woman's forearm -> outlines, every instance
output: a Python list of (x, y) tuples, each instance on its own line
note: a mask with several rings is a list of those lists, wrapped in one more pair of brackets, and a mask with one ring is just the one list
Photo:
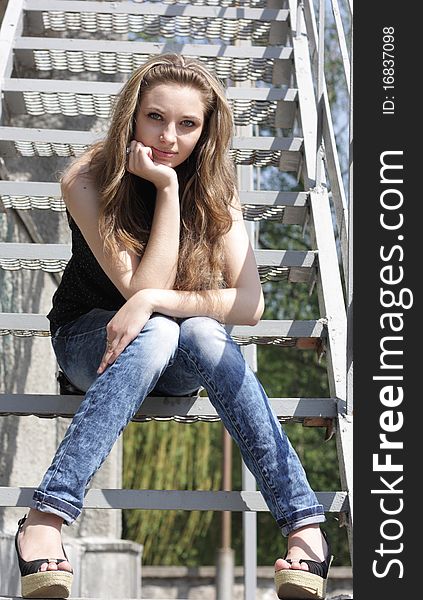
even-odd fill
[(148, 242), (139, 264), (131, 279), (131, 288), (133, 293), (146, 288), (155, 288), (172, 289), (176, 278), (179, 249), (180, 221), (180, 209), (177, 182), (163, 189), (157, 191), (155, 211)]
[(264, 308), (263, 295), (260, 287), (256, 288), (247, 287), (245, 288), (230, 288), (205, 292), (194, 292), (160, 289), (143, 289), (132, 295), (107, 324), (107, 337), (112, 345), (112, 349), (106, 349), (97, 373), (101, 374), (109, 364), (113, 363), (130, 342), (139, 334), (153, 313), (157, 312), (172, 317), (186, 318), (198, 316), (204, 316), (213, 318), (222, 323), (237, 325), (255, 325), (260, 319)]
[(234, 288), (195, 292), (160, 289), (154, 289), (142, 290), (142, 296), (141, 301), (146, 298), (151, 304), (152, 312), (159, 312), (168, 316), (183, 318), (195, 316), (206, 316), (211, 317), (223, 323), (238, 325), (255, 325), (261, 318), (264, 308), (264, 300), (261, 288), (254, 289)]

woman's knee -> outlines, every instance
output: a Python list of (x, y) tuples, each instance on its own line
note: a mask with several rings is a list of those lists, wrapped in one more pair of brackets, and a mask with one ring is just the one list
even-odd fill
[(221, 348), (223, 350), (230, 338), (223, 326), (219, 322), (212, 318), (208, 317), (192, 317), (183, 321), (180, 326), (180, 341), (181, 345), (185, 345), (198, 352), (204, 352), (209, 353), (213, 349), (217, 349)]
[(206, 317), (192, 317), (182, 322), (180, 328), (180, 347), (187, 356), (189, 360), (195, 364), (200, 373), (206, 376), (203, 384), (207, 389), (207, 382), (218, 379), (221, 383), (231, 380), (232, 384), (243, 380), (246, 364), (238, 345), (232, 338), (223, 325), (214, 319)]
[(179, 340), (179, 325), (171, 318), (158, 313), (154, 313), (144, 327), (132, 344), (139, 349), (141, 353), (152, 361), (156, 360), (167, 363), (174, 355), (177, 349)]

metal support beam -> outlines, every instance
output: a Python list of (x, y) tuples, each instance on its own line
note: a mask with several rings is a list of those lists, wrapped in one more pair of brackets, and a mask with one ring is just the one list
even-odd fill
[[(165, 490), (95, 489), (87, 489), (84, 499), (84, 508), (109, 509), (119, 508), (123, 509), (164, 510), (187, 510), (216, 511), (227, 510), (243, 512), (248, 511), (268, 512), (268, 508), (260, 492), (189, 491)], [(35, 488), (23, 487), (0, 487), (0, 506), (29, 507)], [(343, 492), (317, 492), (317, 499), (329, 512), (340, 512), (348, 509), (348, 501), (347, 494)]]
[(243, 19), (263, 21), (286, 21), (289, 13), (287, 10), (280, 10), (265, 8), (252, 8), (239, 6), (233, 7), (181, 4), (171, 5), (163, 3), (149, 2), (136, 3), (123, 0), (119, 2), (102, 2), (90, 0), (85, 1), (77, 0), (25, 0), (24, 7), (25, 11), (48, 11), (110, 14), (114, 15), (121, 14), (144, 15), (160, 15), (168, 17), (178, 16), (191, 17), (214, 18), (230, 19), (234, 20)]
[[(256, 600), (257, 582), (257, 514), (253, 512), (243, 512), (243, 553), (244, 575), (244, 600)], [(256, 480), (242, 460), (242, 488), (247, 491), (256, 491)]]
[[(16, 37), (21, 33), (23, 25), (23, 15), (22, 8), (24, 0), (14, 0), (8, 2), (1, 25), (0, 32), (0, 93), (1, 93), (3, 82), (5, 78), (10, 78), (13, 70), (13, 48)], [(2, 112), (2, 100), (0, 103), (0, 123), (3, 119)]]

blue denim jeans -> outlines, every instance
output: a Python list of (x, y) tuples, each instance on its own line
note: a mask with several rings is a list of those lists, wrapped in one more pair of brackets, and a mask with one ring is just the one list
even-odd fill
[(34, 493), (31, 507), (61, 516), (69, 526), (81, 513), (86, 486), (108, 455), (119, 436), (149, 394), (168, 396), (187, 396), (204, 387), (224, 425), (239, 447), (244, 461), (253, 475), (269, 509), (284, 535), (306, 524), (324, 522), (324, 511), (309, 485), (302, 465), (273, 411), (263, 388), (245, 360), (238, 346), (220, 323), (209, 317), (194, 317), (176, 320), (155, 312), (140, 333), (100, 376), (96, 372), (106, 347), (106, 325), (116, 312), (94, 309), (76, 320), (58, 328), (52, 336), (52, 342), (59, 366), (74, 385), (86, 393), (39, 487)]

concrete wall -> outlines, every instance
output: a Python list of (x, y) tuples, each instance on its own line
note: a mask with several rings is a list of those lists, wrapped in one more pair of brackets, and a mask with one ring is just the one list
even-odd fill
[[(142, 598), (153, 600), (175, 599), (198, 600), (215, 600), (215, 567), (190, 568), (180, 567), (148, 567), (144, 566), (142, 572)], [(352, 598), (352, 578), (351, 567), (333, 567), (330, 572), (330, 577), (328, 581), (328, 599), (339, 597)], [(275, 600), (273, 567), (257, 567), (257, 581), (256, 600)], [(244, 596), (243, 573), (243, 567), (235, 567), (235, 582), (232, 600), (243, 600)]]
[[(107, 600), (115, 600), (119, 598), (128, 598), (135, 599), (141, 597), (141, 547), (136, 543), (125, 540), (96, 537), (67, 538), (64, 544), (66, 553), (73, 567), (74, 574), (71, 597), (76, 598), (99, 598)], [(13, 597), (20, 596), (20, 576), (17, 564), (14, 547), (14, 535), (0, 533), (0, 595), (5, 595)]]

